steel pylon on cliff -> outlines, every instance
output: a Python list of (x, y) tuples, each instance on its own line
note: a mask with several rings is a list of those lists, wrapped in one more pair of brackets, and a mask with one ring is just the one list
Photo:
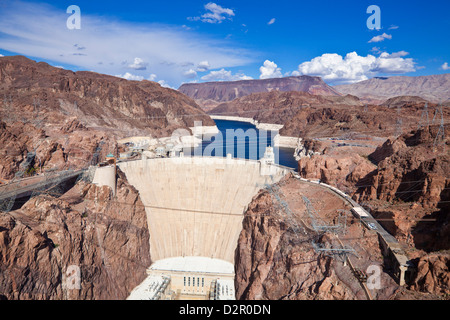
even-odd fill
[[(426, 126), (426, 127), (429, 126), (428, 106), (428, 105), (429, 104), (425, 103), (424, 110), (422, 112), (420, 121), (417, 129), (420, 129), (421, 127)], [(423, 123), (425, 117), (426, 119), (426, 124), (424, 125)]]
[[(445, 153), (445, 138), (444, 123), (444, 119), (442, 110), (442, 106), (440, 103), (439, 107), (439, 111), (441, 119), (440, 121), (440, 125), (436, 136), (433, 145), (433, 150), (434, 152), (437, 150), (437, 146), (442, 143), (443, 145), (444, 151)], [(437, 110), (436, 108), (436, 112), (435, 115), (436, 117)], [(433, 121), (434, 123), (434, 118)]]

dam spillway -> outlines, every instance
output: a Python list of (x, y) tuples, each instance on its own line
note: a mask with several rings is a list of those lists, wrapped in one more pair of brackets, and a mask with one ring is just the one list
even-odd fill
[(150, 254), (153, 261), (174, 257), (197, 256), (224, 260), (234, 264), (234, 253), (242, 226), (243, 213), (257, 191), (267, 184), (277, 183), (287, 173), (286, 169), (273, 165), (269, 165), (271, 172), (266, 171), (265, 164), (259, 161), (213, 157), (179, 157), (173, 158), (148, 159), (117, 164), (125, 174), (129, 182), (139, 191), (141, 199), (145, 206), (150, 234)]

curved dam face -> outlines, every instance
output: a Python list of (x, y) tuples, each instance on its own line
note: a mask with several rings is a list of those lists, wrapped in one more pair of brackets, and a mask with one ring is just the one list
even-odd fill
[(126, 175), (129, 182), (139, 191), (141, 199), (145, 206), (150, 234), (150, 250), (152, 261), (156, 261), (173, 257), (203, 257), (224, 260), (234, 264), (234, 254), (242, 227), (243, 213), (255, 194), (267, 184), (276, 183), (289, 171), (278, 166), (268, 165), (261, 161), (212, 157), (181, 157), (173, 158), (148, 159), (119, 163), (119, 167)]

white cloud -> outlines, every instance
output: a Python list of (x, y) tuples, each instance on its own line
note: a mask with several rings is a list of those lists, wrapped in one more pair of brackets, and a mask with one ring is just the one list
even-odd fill
[(209, 62), (207, 61), (201, 61), (197, 66), (196, 71), (200, 72), (204, 72), (208, 70), (209, 70), (210, 66)]
[(380, 42), (385, 40), (386, 39), (390, 39), (388, 40), (392, 39), (392, 35), (389, 35), (385, 33), (381, 34), (383, 35), (379, 35), (374, 37), (369, 41), (368, 41), (369, 43), (376, 42)]
[(401, 57), (408, 55), (409, 55), (409, 52), (403, 51), (404, 50), (397, 52), (396, 52), (389, 55), (390, 58), (394, 58)]
[(5, 55), (0, 54), (0, 57), (3, 57)]
[(394, 30), (399, 28), (399, 26), (393, 25), (392, 25), (387, 29), (390, 30)]
[(169, 88), (172, 89), (176, 90), (175, 89), (175, 88), (171, 86), (164, 80), (159, 80), (158, 83), (163, 87)]
[(149, 78), (147, 79), (150, 81), (155, 81), (157, 77), (157, 75), (155, 74), (150, 74)]
[(273, 18), (266, 24), (270, 25), (273, 24), (276, 20), (277, 19)]
[(201, 79), (207, 81), (230, 81), (243, 80), (247, 80), (254, 79), (241, 73), (236, 74), (232, 75), (231, 71), (228, 71), (224, 69), (222, 69), (217, 71), (212, 71), (208, 74), (202, 77)]
[(135, 70), (146, 70), (148, 63), (146, 63), (140, 58), (136, 57), (135, 59), (134, 57), (134, 63), (133, 63), (127, 66)]
[(191, 69), (187, 70), (189, 71), (186, 71), (183, 73), (185, 77), (192, 79), (197, 77), (197, 72), (195, 70)]
[(282, 76), (281, 69), (277, 67), (277, 66), (274, 62), (267, 60), (265, 60), (264, 64), (260, 68), (260, 79), (275, 78), (283, 77)]
[[(137, 24), (93, 15), (86, 12), (82, 14), (82, 24), (80, 30), (69, 30), (66, 26), (65, 13), (49, 4), (27, 3), (16, 1), (8, 1), (0, 11), (0, 38), (1, 48), (11, 52), (49, 61), (56, 65), (69, 65), (73, 68), (87, 70), (113, 75), (122, 75), (127, 72), (147, 78), (149, 73), (142, 70), (145, 62), (151, 65), (151, 73), (157, 74), (159, 78), (176, 85), (186, 80), (183, 74), (187, 61), (195, 67), (199, 61), (206, 61), (216, 69), (225, 68), (241, 67), (255, 61), (251, 51), (235, 45), (223, 39), (191, 30), (187, 31), (178, 26), (146, 23)], [(74, 44), (82, 44), (85, 50), (79, 50)], [(130, 65), (137, 69), (130, 69)]]
[(440, 69), (443, 70), (449, 70), (450, 68), (450, 67), (446, 61), (443, 65), (441, 65)]
[(377, 46), (371, 48), (373, 49), (369, 50), (374, 53), (379, 54), (382, 52), (380, 48), (381, 47), (375, 47)]
[(211, 23), (220, 23), (224, 20), (226, 19), (230, 19), (231, 21), (231, 17), (236, 15), (232, 9), (224, 8), (219, 5), (211, 2), (207, 4), (204, 7), (208, 12), (204, 14), (199, 17), (188, 17), (188, 20), (195, 21), (201, 20), (202, 22)]
[(140, 81), (144, 79), (144, 77), (143, 76), (135, 75), (134, 75), (130, 73), (127, 72), (123, 75), (116, 75), (116, 77), (118, 77), (128, 80), (133, 80)]
[(372, 55), (360, 56), (355, 52), (348, 53), (344, 58), (340, 55), (336, 54), (324, 54), (309, 61), (299, 64), (298, 71), (295, 75), (305, 75), (320, 76), (326, 81), (333, 84), (352, 83), (368, 79), (380, 73), (391, 74), (400, 74), (415, 71), (415, 63), (412, 58), (401, 58), (408, 53), (402, 51), (391, 54), (384, 52), (378, 57)]

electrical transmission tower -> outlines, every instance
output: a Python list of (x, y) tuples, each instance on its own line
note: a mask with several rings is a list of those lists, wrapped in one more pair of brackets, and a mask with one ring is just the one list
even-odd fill
[(432, 125), (434, 125), (436, 117), (437, 117), (437, 113), (438, 114), (441, 107), (441, 105), (439, 105), (439, 108), (436, 108), (435, 111), (432, 121)]
[(306, 206), (308, 216), (310, 217), (311, 221), (312, 228), (317, 232), (326, 232), (341, 233), (346, 233), (346, 215), (345, 210), (340, 212), (338, 219), (338, 223), (334, 225), (327, 224), (322, 220), (310, 201), (306, 196), (302, 195), (302, 198)]
[(396, 136), (400, 136), (402, 133), (402, 127), (401, 110), (401, 105), (397, 106), (397, 113), (396, 130)]
[[(302, 198), (306, 205), (307, 213), (311, 219), (311, 223), (313, 228), (316, 232), (322, 234), (328, 232), (332, 232), (336, 234), (340, 232), (346, 234), (346, 223), (347, 213), (345, 210), (341, 210), (338, 219), (338, 223), (335, 225), (330, 225), (325, 223), (319, 216), (317, 212), (310, 201), (307, 197), (302, 195)], [(355, 254), (355, 250), (349, 246), (336, 247), (330, 246), (326, 246), (326, 244), (317, 242), (313, 239), (312, 245), (316, 253), (323, 254), (329, 256), (333, 258), (337, 258), (344, 262), (345, 262), (348, 254)]]
[(298, 225), (297, 220), (296, 222), (295, 218), (286, 201), (281, 198), (280, 194), (283, 195), (282, 191), (277, 187), (279, 186), (266, 184), (266, 188), (275, 198), (279, 204), (282, 210), (286, 213), (286, 216), (291, 224), (293, 231), (298, 235), (301, 230), (306, 236), (306, 231)]
[[(433, 145), (433, 151), (435, 152), (438, 144), (442, 143), (445, 151), (445, 138), (444, 123), (444, 119), (442, 109), (442, 105), (439, 106), (439, 111), (441, 118), (440, 125), (436, 136)], [(436, 109), (435, 116), (436, 116), (437, 111)]]
[[(429, 126), (428, 106), (427, 102), (426, 104), (425, 102), (424, 110), (422, 112), (420, 121), (417, 129), (419, 129), (424, 126), (427, 127)], [(425, 117), (426, 119), (426, 123), (425, 125), (423, 124), (424, 120)]]
[(3, 102), (4, 110), (5, 114), (6, 112), (6, 116), (5, 118), (9, 121), (13, 121), (15, 120), (14, 113), (12, 109), (12, 98), (10, 94), (8, 98), (5, 94), (4, 96)]
[(37, 114), (39, 110), (38, 110), (40, 106), (40, 99), (34, 98), (33, 99), (34, 113)]

